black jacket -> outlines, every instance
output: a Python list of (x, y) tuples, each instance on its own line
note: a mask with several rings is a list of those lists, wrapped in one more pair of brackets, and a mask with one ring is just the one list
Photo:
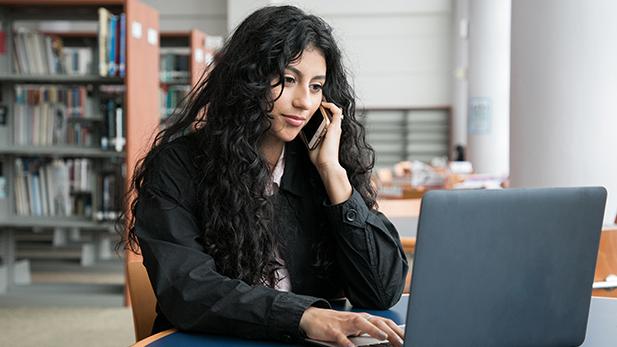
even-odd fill
[[(334, 206), (329, 205), (324, 187), (301, 142), (296, 140), (286, 146), (285, 171), (275, 200), (277, 224), (285, 240), (284, 249), (280, 251), (291, 278), (292, 292), (282, 292), (263, 286), (252, 286), (242, 281), (221, 275), (212, 257), (205, 253), (200, 230), (201, 209), (198, 205), (197, 188), (198, 170), (193, 163), (195, 155), (190, 137), (183, 137), (166, 145), (154, 159), (156, 169), (148, 174), (137, 204), (135, 228), (147, 270), (158, 301), (153, 333), (172, 327), (190, 331), (224, 334), (248, 338), (277, 339), (287, 341), (302, 337), (298, 322), (308, 306), (330, 307), (326, 299), (346, 296), (353, 305), (372, 309), (387, 309), (396, 303), (401, 295), (408, 266), (396, 229), (384, 215), (374, 210), (369, 210), (356, 189), (348, 201)], [(333, 265), (326, 269), (315, 265), (316, 244), (324, 245)]]

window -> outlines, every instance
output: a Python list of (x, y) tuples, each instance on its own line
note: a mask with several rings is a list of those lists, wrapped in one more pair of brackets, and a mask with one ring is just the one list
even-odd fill
[(375, 168), (390, 167), (399, 161), (408, 160), (417, 160), (428, 162), (435, 157), (448, 157), (450, 145), (450, 108), (438, 108), (396, 109), (370, 109), (365, 111), (363, 120), (367, 130), (367, 141), (375, 151)]

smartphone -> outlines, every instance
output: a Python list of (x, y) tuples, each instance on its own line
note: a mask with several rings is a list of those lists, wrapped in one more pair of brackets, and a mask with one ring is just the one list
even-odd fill
[(308, 122), (302, 129), (300, 135), (309, 151), (314, 150), (319, 145), (326, 133), (328, 125), (331, 123), (332, 116), (327, 109), (320, 105), (317, 111), (313, 115)]

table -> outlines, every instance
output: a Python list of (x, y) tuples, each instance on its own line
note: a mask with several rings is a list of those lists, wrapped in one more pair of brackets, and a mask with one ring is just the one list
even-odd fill
[(421, 203), (421, 199), (382, 199), (377, 202), (379, 211), (385, 214), (397, 229), (405, 252), (412, 255), (415, 247), (417, 226)]
[[(617, 340), (617, 299), (612, 298), (592, 297), (586, 337), (583, 347), (598, 347), (613, 346)], [(171, 329), (152, 336), (137, 343), (132, 347), (140, 347), (193, 346), (271, 346), (291, 346), (288, 344), (273, 342), (245, 340), (227, 337), (185, 333)], [(405, 294), (396, 305), (387, 311), (365, 310), (360, 311), (390, 318), (398, 324), (403, 324), (406, 319), (406, 313), (409, 296)], [(348, 305), (340, 309), (351, 311), (357, 311)]]

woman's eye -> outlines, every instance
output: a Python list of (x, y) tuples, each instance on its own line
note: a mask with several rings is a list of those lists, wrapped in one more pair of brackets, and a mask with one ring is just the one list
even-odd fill
[(295, 82), (295, 78), (294, 78), (290, 76), (285, 76), (285, 80), (284, 78), (286, 84), (291, 84)]
[(310, 86), (311, 88), (314, 92), (318, 92), (322, 90), (323, 86), (319, 84), (314, 84)]

